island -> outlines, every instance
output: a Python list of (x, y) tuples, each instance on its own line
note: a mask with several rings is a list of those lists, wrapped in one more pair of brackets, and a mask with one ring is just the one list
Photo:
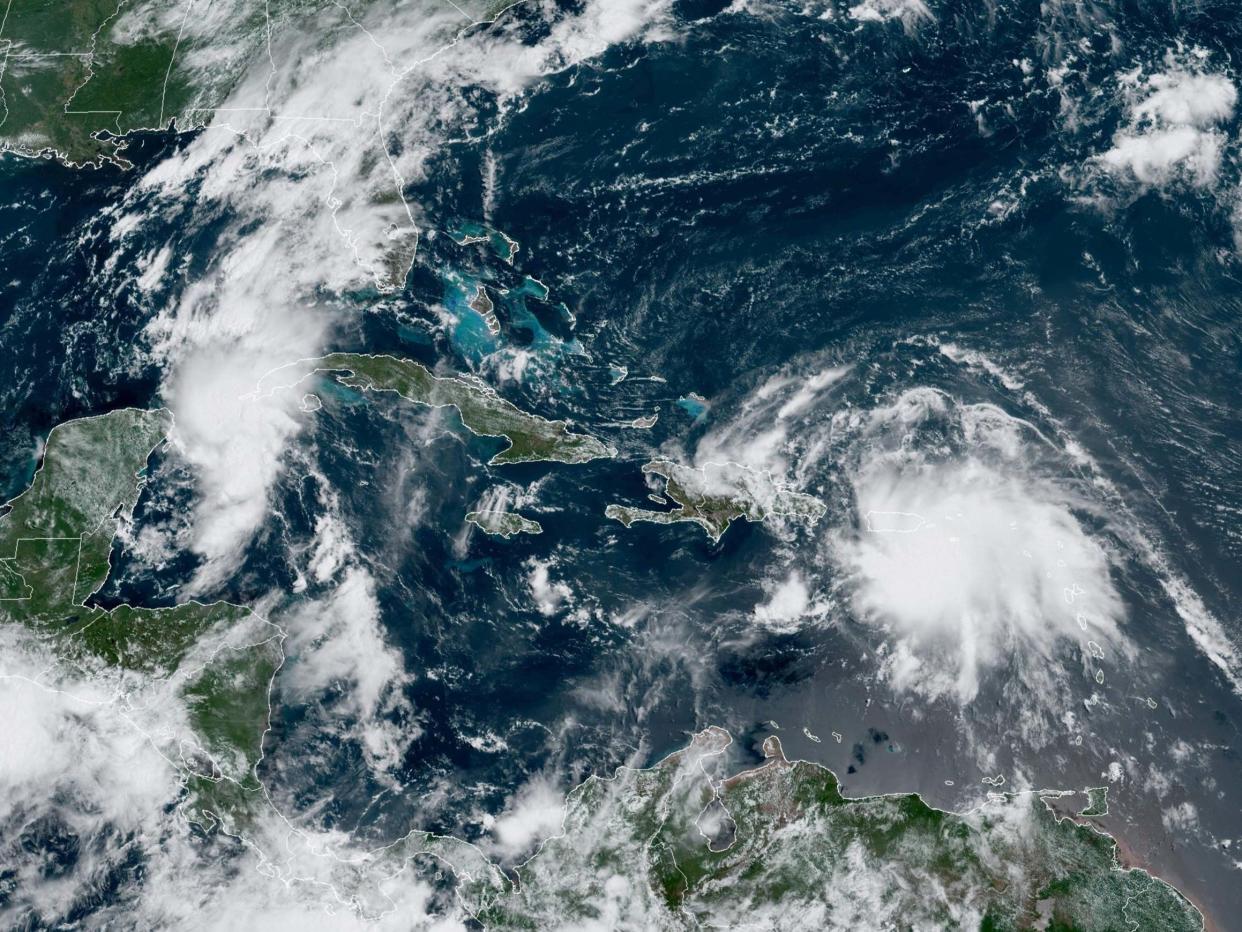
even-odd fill
[(470, 309), (482, 316), (490, 334), (496, 336), (501, 332), (500, 324), (494, 309), (494, 305), (483, 284), (479, 283), (473, 296), (468, 302)]
[(542, 533), (543, 528), (538, 522), (513, 512), (501, 511), (473, 511), (465, 515), (465, 520), (490, 535), (497, 536), (507, 539), (518, 534), (529, 534), (534, 535)]
[(788, 761), (774, 735), (765, 740), (761, 765), (729, 776), (722, 773), (731, 738), (714, 726), (695, 735), (690, 744), (647, 769), (620, 768), (612, 778), (590, 777), (569, 795), (562, 830), (515, 870), (517, 880), (486, 875), (460, 889), (477, 920), (490, 930), (615, 927), (677, 930), (749, 928), (935, 929), (1202, 930), (1202, 915), (1175, 889), (1142, 870), (1121, 867), (1112, 838), (1054, 812), (1045, 800), (1068, 795), (1060, 791), (991, 795), (985, 804), (963, 815), (935, 809), (914, 793), (848, 799), (831, 771), (814, 763)]
[[(1103, 790), (1092, 788), (1079, 817), (1053, 811), (1066, 792), (991, 793), (983, 805), (962, 815), (935, 809), (914, 793), (849, 799), (830, 770), (813, 763), (787, 760), (776, 737), (766, 738), (760, 765), (728, 775), (729, 734), (711, 726), (650, 768), (621, 768), (610, 778), (591, 776), (568, 795), (562, 830), (510, 872), (462, 839), (419, 831), (357, 856), (323, 859), (319, 874), (290, 881), (330, 889), (363, 920), (389, 914), (386, 886), (417, 871), (447, 869), (462, 905), (485, 929), (502, 930), (628, 926), (657, 929), (731, 929), (743, 918), (764, 927), (906, 927), (1004, 930), (1029, 928), (1202, 930), (1202, 916), (1178, 891), (1144, 871), (1119, 864), (1114, 840), (1078, 820), (1106, 808)], [(172, 427), (168, 412), (126, 409), (62, 424), (52, 431), (31, 485), (0, 512), (0, 621), (49, 646), (56, 660), (38, 680), (48, 690), (86, 681), (105, 686), (118, 716), (159, 748), (180, 782), (179, 811), (204, 833), (238, 837), (267, 866), (290, 844), (304, 844), (274, 807), (258, 770), (269, 725), (273, 684), (283, 662), (284, 631), (240, 604), (191, 602), (163, 608), (97, 606), (91, 601), (110, 575), (109, 555), (119, 522), (130, 520), (146, 480), (147, 459)], [(490, 532), (531, 532), (526, 518), (503, 512), (473, 512), (468, 518)]]
[(526, 412), (503, 398), (492, 388), (479, 381), (454, 376), (436, 377), (421, 363), (386, 355), (336, 353), (297, 364), (306, 371), (299, 382), (315, 373), (328, 373), (340, 384), (365, 392), (392, 392), (411, 403), (439, 408), (455, 408), (465, 428), (477, 435), (506, 439), (509, 444), (491, 458), (490, 464), (495, 465), (546, 461), (575, 464), (616, 456), (616, 449), (592, 436), (570, 431), (568, 422), (549, 420)]
[(659, 477), (664, 483), (664, 494), (679, 507), (669, 511), (659, 511), (616, 504), (608, 505), (604, 514), (628, 527), (637, 522), (664, 524), (691, 522), (703, 528), (713, 542), (718, 542), (733, 521), (740, 518), (754, 523), (773, 517), (793, 517), (816, 523), (824, 514), (827, 508), (815, 497), (786, 489), (775, 481), (769, 473), (734, 463), (709, 463), (699, 468), (680, 465), (667, 460), (653, 460), (642, 467), (644, 475)]
[[(474, 221), (469, 221), (461, 224), (459, 228), (449, 233), (450, 238), (459, 245), (470, 245), (478, 243), (486, 243), (500, 259), (511, 265), (520, 247), (519, 243), (500, 231)], [(498, 8), (488, 10), (486, 15), (492, 19), (517, 0), (507, 0), (502, 4), (497, 4)]]

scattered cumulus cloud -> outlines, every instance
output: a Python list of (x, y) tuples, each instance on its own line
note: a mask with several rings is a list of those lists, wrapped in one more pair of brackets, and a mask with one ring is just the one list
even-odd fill
[[(369, 287), (398, 288), (428, 221), (406, 194), (448, 140), (479, 129), (478, 90), (504, 110), (543, 76), (600, 54), (613, 44), (639, 38), (658, 40), (667, 0), (594, 1), (570, 11), (549, 9), (549, 28), (536, 43), (505, 18), (488, 29), (470, 29), (452, 4), (380, 5), (354, 15), (340, 3), (313, 16), (277, 15), (261, 43), (220, 50), (222, 68), (244, 68), (241, 78), (198, 136), (146, 172), (114, 222), (113, 237), (125, 237), (147, 213), (178, 217), (187, 231), (210, 231), (214, 260), (178, 292), (148, 326), (147, 335), (165, 371), (164, 396), (178, 418), (178, 443), (197, 474), (200, 495), (191, 545), (204, 561), (195, 588), (209, 591), (233, 570), (268, 509), (268, 495), (282, 468), (282, 455), (303, 428), (307, 415), (291, 393), (255, 394), (256, 381), (277, 366), (326, 351), (349, 314), (347, 294)], [(187, 268), (177, 254), (161, 252), (142, 261), (141, 287), (149, 293), (173, 283), (169, 270)], [(252, 13), (227, 2), (173, 28), (211, 32), (231, 18)]]
[(752, 617), (755, 622), (771, 630), (780, 632), (795, 630), (803, 617), (811, 608), (810, 594), (802, 575), (796, 570), (792, 570), (788, 577), (772, 588), (767, 601), (755, 606)]
[(893, 21), (899, 21), (909, 32), (917, 26), (935, 19), (931, 10), (923, 0), (864, 0), (848, 9), (848, 14), (850, 18), (861, 23), (883, 23)]
[(796, 434), (805, 427), (805, 420), (831, 402), (833, 390), (852, 370), (852, 366), (828, 365), (810, 372), (782, 372), (772, 376), (740, 403), (737, 413), (730, 419), (715, 426), (700, 439), (695, 450), (694, 464), (702, 468), (708, 464), (735, 463), (779, 479), (786, 478), (791, 467), (790, 452)]
[(332, 713), (348, 718), (348, 735), (359, 741), (371, 769), (381, 775), (400, 765), (405, 747), (415, 735), (409, 727), (403, 727), (392, 719), (393, 713), (410, 711), (402, 689), (411, 679), (398, 649), (386, 643), (373, 579), (366, 569), (353, 564), (344, 571), (340, 584), (325, 599), (305, 601), (281, 618), (289, 633), (285, 649), (290, 658), (282, 672), (281, 685), (301, 701), (314, 701), (333, 688)]
[(501, 858), (511, 861), (523, 855), (531, 853), (537, 843), (560, 832), (565, 812), (565, 797), (553, 782), (542, 777), (536, 777), (523, 786), (508, 802), (503, 812), (499, 816), (487, 818), (486, 824), (491, 840), (489, 846), (490, 851)]
[[(130, 681), (131, 702), (120, 703), (115, 681), (98, 677), (82, 678), (58, 667), (52, 657), (10, 630), (2, 632), (4, 665), (0, 672), (0, 714), (6, 715), (6, 753), (0, 756), (0, 838), (13, 839), (37, 826), (60, 844), (75, 841), (75, 856), (47, 874), (46, 850), (36, 843), (24, 856), (6, 848), (9, 915), (26, 915), (48, 925), (70, 924), (74, 909), (97, 894), (100, 876), (122, 877), (119, 907), (134, 925), (145, 928), (226, 929), (256, 926), (275, 929), (464, 929), (461, 916), (434, 908), (433, 889), (418, 878), (392, 871), (369, 877), (343, 876), (341, 866), (367, 857), (340, 833), (316, 828), (313, 819), (300, 818), (296, 828), (272, 809), (259, 808), (245, 846), (223, 836), (210, 843), (192, 837), (175, 805), (183, 795), (182, 776), (169, 762), (186, 717), (185, 707), (157, 682)], [(373, 908), (373, 921), (356, 914), (351, 908), (357, 895)], [(129, 874), (136, 857), (143, 864), (140, 877)]]
[(1205, 189), (1217, 182), (1227, 137), (1221, 127), (1232, 119), (1237, 101), (1237, 88), (1226, 75), (1199, 71), (1200, 62), (1182, 63), (1171, 54), (1165, 61), (1165, 69), (1145, 76), (1140, 69), (1122, 76), (1122, 86), (1128, 98), (1126, 125), (1114, 135), (1112, 147), (1099, 157), (1099, 163), (1108, 173), (1153, 188), (1162, 188), (1178, 182)]
[(1176, 805), (1163, 809), (1161, 815), (1161, 820), (1166, 830), (1173, 834), (1183, 835), (1192, 832), (1198, 828), (1199, 822), (1197, 807), (1189, 801), (1185, 801)]
[(528, 573), (527, 580), (530, 592), (540, 613), (546, 616), (556, 615), (562, 608), (572, 606), (575, 600), (573, 591), (569, 585), (562, 581), (553, 580), (549, 572), (553, 565), (552, 561), (541, 561), (533, 558), (527, 562)]

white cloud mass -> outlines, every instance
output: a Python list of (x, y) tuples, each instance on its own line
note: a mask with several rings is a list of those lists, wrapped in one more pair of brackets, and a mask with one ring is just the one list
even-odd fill
[(1098, 159), (1108, 173), (1133, 180), (1147, 187), (1163, 187), (1179, 181), (1198, 187), (1208, 187), (1215, 183), (1219, 174), (1226, 137), (1219, 127), (1233, 117), (1238, 95), (1233, 82), (1222, 74), (1201, 73), (1170, 55), (1165, 62), (1166, 70), (1143, 77), (1139, 70), (1123, 76), (1122, 85), (1129, 99), (1127, 125), (1114, 136), (1112, 147)]
[[(306, 413), (286, 393), (254, 394), (258, 378), (280, 365), (325, 351), (348, 313), (348, 292), (400, 287), (426, 224), (419, 205), (406, 199), (409, 185), (423, 179), (428, 162), (452, 137), (479, 129), (478, 91), (506, 110), (539, 78), (604, 52), (610, 45), (643, 36), (655, 37), (667, 0), (590, 2), (575, 11), (552, 11), (549, 31), (534, 44), (504, 17), (491, 27), (471, 29), (451, 4), (377, 5), (354, 15), (342, 3), (301, 18), (282, 14), (269, 20), (267, 48), (255, 50), (243, 78), (190, 144), (150, 169), (115, 222), (119, 238), (140, 226), (137, 214), (180, 216), (185, 229), (214, 231), (213, 260), (149, 325), (148, 336), (167, 373), (164, 392), (178, 419), (178, 442), (198, 474), (200, 493), (192, 545), (205, 561), (195, 585), (202, 591), (218, 584), (235, 565), (263, 516), (287, 446), (302, 428)], [(190, 31), (211, 31), (220, 18), (245, 12), (219, 3), (201, 20), (186, 21)], [(144, 289), (157, 289), (162, 270), (181, 267), (166, 257), (144, 269)]]
[[(869, 429), (872, 450), (853, 479), (860, 528), (841, 537), (836, 554), (851, 580), (854, 606), (860, 618), (890, 634), (884, 669), (895, 688), (971, 702), (988, 672), (1014, 663), (1035, 675), (1062, 662), (1062, 647), (1075, 643), (1120, 644), (1121, 602), (1111, 581), (1108, 554), (1084, 529), (1074, 512), (1082, 506), (1068, 490), (1028, 469), (1024, 426), (990, 405), (959, 405), (937, 392), (916, 389), (872, 413)], [(945, 421), (957, 424), (969, 442), (961, 454), (946, 458), (902, 444), (899, 438), (923, 422)]]

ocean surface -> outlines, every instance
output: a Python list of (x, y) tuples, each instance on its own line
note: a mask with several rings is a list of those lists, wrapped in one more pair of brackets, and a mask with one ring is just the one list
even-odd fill
[[(588, 774), (657, 759), (709, 724), (729, 728), (744, 762), (775, 732), (789, 754), (832, 766), (849, 795), (916, 790), (941, 807), (967, 809), (993, 789), (1110, 787), (1103, 828), (1119, 837), (1125, 857), (1175, 884), (1222, 930), (1241, 907), (1242, 531), (1240, 126), (1234, 112), (1242, 25), (1229, 5), (868, 1), (857, 7), (689, 1), (675, 5), (660, 39), (621, 45), (541, 80), (504, 107), (479, 91), (475, 129), (452, 134), (405, 191), (427, 233), (402, 290), (323, 292), (338, 315), (331, 348), (397, 354), (486, 379), (515, 403), (609, 440), (620, 456), (583, 465), (487, 466), (499, 442), (465, 433), (449, 414), (316, 382), (321, 408), (282, 452), (263, 521), (234, 570), (200, 595), (266, 601), (296, 616), (298, 600), (331, 599), (341, 579), (305, 569), (327, 513), (345, 529), (374, 594), (382, 636), (406, 671), (374, 714), (390, 738), (379, 769), (336, 696), (279, 680), (264, 772), (278, 804), (313, 809), (325, 825), (380, 844), (416, 826), (480, 839), (517, 790), (538, 778), (562, 793)], [(134, 169), (79, 170), (4, 156), (0, 168), (0, 481), (9, 496), (29, 482), (46, 431), (68, 417), (170, 400), (150, 323), (205, 269), (229, 233), (227, 213), (162, 214), (138, 182), (196, 137), (150, 133), (131, 150)], [(822, 521), (737, 522), (716, 544), (694, 524), (622, 526), (603, 517), (608, 503), (652, 507), (640, 465), (657, 454), (690, 464), (741, 462), (825, 503)], [(204, 562), (187, 544), (197, 472), (175, 449), (160, 453), (101, 600), (172, 604)], [(461, 521), (479, 501), (504, 502), (543, 525), (539, 536), (488, 538)], [(154, 288), (142, 282), (145, 257), (168, 243), (176, 272)], [(502, 327), (496, 335), (466, 305), (480, 281), (490, 289)], [(503, 239), (460, 244), (470, 230), (498, 230), (520, 245), (509, 261)], [(536, 9), (511, 11), (534, 44), (545, 27)], [(145, 208), (143, 224), (120, 239), (116, 218)], [(142, 528), (162, 528), (164, 546), (143, 545)]]

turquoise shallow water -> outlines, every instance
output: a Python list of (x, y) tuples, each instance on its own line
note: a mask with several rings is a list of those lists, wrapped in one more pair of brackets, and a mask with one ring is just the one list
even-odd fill
[[(1234, 208), (1239, 179), (1236, 117), (1219, 122), (1224, 154), (1211, 184), (1134, 185), (1098, 169), (1129, 125), (1126, 73), (1168, 69), (1168, 50), (1238, 83), (1239, 26), (1227, 6), (1076, 11), (1065, 6), (943, 4), (910, 28), (786, 6), (727, 13), (718, 2), (675, 6), (676, 41), (623, 46), (540, 84), (484, 138), (461, 141), (406, 193), (446, 235), (427, 241), (401, 293), (383, 298), (341, 299), (343, 348), (406, 354), (446, 371), (474, 372), (517, 403), (599, 434), (620, 448), (616, 462), (486, 468), (499, 442), (465, 435), (448, 412), (428, 415), (333, 387), (276, 488), (270, 518), (220, 595), (248, 599), (295, 588), (294, 555), (311, 540), (329, 486), (376, 582), (384, 631), (416, 675), (403, 687), (413, 713), (399, 713), (401, 793), (386, 791), (332, 724), (331, 705), (289, 697), (279, 708), (267, 764), (290, 799), (326, 799), (324, 819), (381, 842), (415, 825), (478, 837), (480, 812), (495, 813), (533, 773), (564, 786), (629, 760), (652, 760), (709, 723), (729, 727), (745, 757), (778, 725), (787, 753), (832, 764), (852, 794), (917, 789), (944, 806), (968, 806), (997, 774), (1047, 788), (1110, 784), (1110, 821), (1133, 855), (1185, 889), (1226, 929), (1239, 903), (1232, 853), (1239, 841), (1238, 690), (1191, 634), (1197, 604), (1239, 645), (1242, 483), (1238, 261)], [(1041, 654), (1025, 642), (984, 671), (971, 703), (901, 692), (883, 665), (893, 643), (863, 616), (835, 544), (864, 527), (859, 480), (877, 453), (927, 472), (978, 458), (980, 424), (952, 412), (999, 410), (1024, 438), (1003, 466), (1016, 489), (1039, 488), (1107, 552), (1125, 643), (1098, 668), (1089, 648), (1072, 641)], [(39, 437), (62, 418), (156, 400), (160, 376), (142, 329), (175, 294), (142, 295), (117, 268), (166, 238), (189, 263), (210, 261), (215, 226), (154, 225), (115, 256), (98, 213), (123, 198), (134, 176), (7, 160), (0, 164), (2, 461), (5, 490), (28, 482)], [(823, 499), (828, 513), (815, 528), (738, 523), (715, 546), (694, 526), (622, 528), (602, 516), (607, 503), (652, 507), (639, 466), (656, 454), (691, 461), (737, 456)], [(507, 541), (461, 536), (462, 518), (489, 486), (524, 490), (544, 534)], [(173, 597), (192, 560), (158, 565), (119, 545), (109, 599)], [(140, 528), (184, 510), (194, 479), (169, 461), (135, 515)], [(914, 390), (938, 391), (950, 413), (872, 436), (865, 427)], [(807, 591), (802, 622), (757, 613), (794, 574)], [(496, 305), (500, 334), (466, 304), (482, 282)], [(531, 592), (539, 567), (571, 594), (542, 604)], [(491, 159), (499, 179), (485, 224), (480, 164)], [(176, 139), (152, 137), (135, 160), (156, 165)], [(665, 414), (646, 432), (620, 427), (659, 408)]]

